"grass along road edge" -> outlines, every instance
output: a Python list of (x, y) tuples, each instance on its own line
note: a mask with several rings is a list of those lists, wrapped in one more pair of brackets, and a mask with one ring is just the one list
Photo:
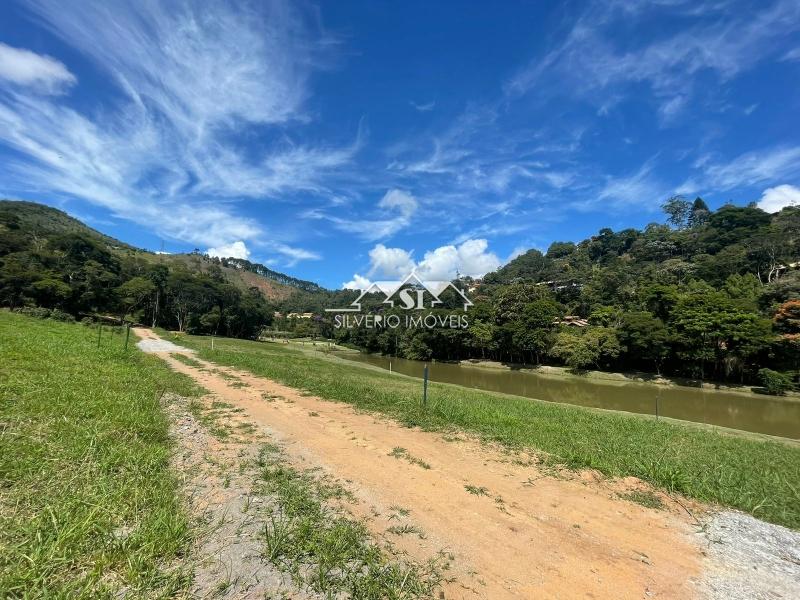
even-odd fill
[(170, 444), (167, 419), (158, 403), (165, 391), (193, 397), (200, 389), (188, 378), (169, 370), (160, 359), (140, 353), (132, 345), (124, 352), (124, 335), (104, 336), (98, 349), (96, 328), (32, 318), (0, 310), (0, 514), (0, 596), (113, 598), (121, 593), (131, 596), (166, 596), (186, 588), (190, 573), (170, 565), (187, 550), (191, 533), (175, 477), (169, 470)]

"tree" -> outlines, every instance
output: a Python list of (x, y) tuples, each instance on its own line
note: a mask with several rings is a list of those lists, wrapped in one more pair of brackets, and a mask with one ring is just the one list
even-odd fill
[(53, 276), (47, 276), (33, 283), (31, 287), (35, 298), (40, 306), (51, 308), (59, 306), (71, 296), (72, 290), (68, 284)]
[(669, 223), (677, 229), (684, 229), (688, 224), (689, 218), (691, 214), (691, 204), (681, 196), (677, 195), (670, 198), (662, 204), (662, 210), (667, 214)]
[(789, 300), (781, 305), (775, 313), (773, 319), (776, 329), (782, 333), (791, 334), (800, 334), (800, 300)]
[(116, 290), (122, 310), (122, 318), (125, 314), (132, 313), (140, 306), (154, 293), (156, 288), (152, 281), (144, 277), (135, 277), (120, 285)]
[(169, 268), (162, 264), (154, 266), (149, 272), (147, 276), (152, 282), (155, 287), (154, 297), (152, 311), (152, 327), (155, 327), (158, 322), (161, 306), (161, 301), (169, 275)]
[(692, 204), (687, 223), (689, 228), (693, 228), (704, 225), (709, 219), (711, 212), (703, 199), (698, 196)]
[(602, 365), (607, 365), (619, 356), (621, 349), (616, 333), (613, 329), (602, 327), (589, 327), (582, 331), (566, 330), (559, 333), (555, 344), (550, 354), (563, 360), (570, 368), (578, 370), (593, 366), (598, 368)]
[(540, 361), (540, 357), (549, 351), (555, 340), (555, 322), (562, 314), (560, 307), (552, 298), (543, 297), (536, 300), (524, 306), (520, 314), (511, 322), (512, 332), (512, 341), (515, 347), (521, 351), (531, 353), (537, 365)]
[(470, 324), (468, 332), (470, 336), (469, 343), (472, 348), (479, 349), (481, 354), (481, 358), (485, 358), (487, 349), (491, 352), (497, 348), (494, 342), (496, 334), (494, 325), (490, 322), (478, 320), (474, 320)]
[(655, 371), (660, 373), (662, 364), (669, 352), (669, 335), (666, 327), (662, 320), (656, 317), (651, 312), (642, 311), (638, 312), (627, 312), (622, 315), (618, 333), (619, 340), (631, 363), (652, 362)]
[(706, 377), (705, 366), (708, 362), (713, 362), (715, 375), (728, 375), (734, 371), (742, 373), (747, 359), (768, 346), (774, 339), (769, 321), (749, 312), (736, 308), (726, 294), (717, 291), (706, 284), (697, 284), (681, 295), (674, 309), (672, 322), (673, 338), (681, 358), (699, 364), (698, 372), (701, 378)]

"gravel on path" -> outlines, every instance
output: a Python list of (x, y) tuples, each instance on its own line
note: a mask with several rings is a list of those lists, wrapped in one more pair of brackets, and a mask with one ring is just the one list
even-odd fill
[(173, 352), (188, 353), (194, 353), (194, 351), (165, 340), (147, 339), (143, 339), (137, 343), (137, 347), (144, 352), (149, 353), (169, 353)]

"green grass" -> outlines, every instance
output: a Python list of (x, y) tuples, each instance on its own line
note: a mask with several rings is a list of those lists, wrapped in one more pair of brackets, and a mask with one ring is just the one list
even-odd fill
[[(266, 558), (280, 569), (289, 572), (296, 582), (330, 598), (348, 597), (369, 600), (431, 598), (442, 581), (443, 564), (439, 557), (424, 564), (416, 564), (394, 557), (388, 557), (372, 540), (364, 524), (343, 511), (334, 508), (335, 501), (350, 497), (341, 486), (310, 471), (303, 472), (293, 469), (285, 462), (277, 448), (267, 445), (259, 456), (264, 491), (276, 498), (277, 506), (264, 528)], [(393, 533), (421, 533), (414, 527)]]
[(470, 484), (464, 486), (465, 490), (471, 494), (481, 496), (490, 496), (486, 487), (480, 486), (481, 487)]
[(663, 508), (663, 503), (657, 495), (650, 491), (643, 491), (635, 490), (630, 492), (619, 494), (621, 498), (634, 502), (651, 509), (659, 509)]
[(328, 399), (350, 403), (359, 409), (383, 413), (408, 426), (418, 426), (430, 430), (465, 430), (515, 449), (540, 450), (547, 464), (562, 464), (572, 468), (594, 468), (610, 476), (635, 476), (672, 492), (741, 509), (769, 521), (800, 529), (800, 446), (754, 439), (631, 415), (592, 410), (437, 383), (430, 384), (427, 410), (420, 405), (421, 387), (420, 381), (284, 345), (217, 338), (214, 353), (209, 352), (207, 339), (187, 336), (179, 342), (197, 349), (202, 358), (241, 368)]
[(171, 355), (180, 362), (184, 363), (188, 366), (196, 368), (202, 368), (202, 364), (194, 359), (188, 356), (181, 354), (175, 353)]
[(404, 459), (410, 463), (419, 466), (424, 469), (428, 470), (431, 469), (431, 465), (428, 463), (420, 459), (409, 454), (405, 448), (400, 447), (396, 447), (388, 454), (395, 458)]
[(167, 420), (158, 403), (162, 392), (170, 391), (189, 396), (198, 391), (191, 381), (170, 371), (159, 359), (142, 354), (131, 345), (128, 353), (123, 353), (124, 336), (105, 337), (97, 350), (97, 328), (40, 320), (0, 311), (0, 597), (109, 598), (124, 594), (130, 597), (161, 597), (186, 588), (189, 573), (173, 567), (189, 545), (189, 527), (168, 462), (170, 450)]

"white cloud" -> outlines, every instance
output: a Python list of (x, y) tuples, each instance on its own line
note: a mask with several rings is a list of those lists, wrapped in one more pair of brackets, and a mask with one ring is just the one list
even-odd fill
[(410, 252), (400, 248), (388, 248), (381, 244), (377, 244), (369, 253), (370, 261), (370, 269), (368, 273), (370, 276), (377, 275), (389, 279), (405, 277), (416, 265)]
[(372, 283), (370, 280), (358, 274), (354, 274), (353, 280), (342, 284), (342, 288), (344, 289), (363, 290), (369, 288)]
[(709, 186), (722, 190), (727, 190), (742, 186), (749, 186), (761, 183), (790, 178), (800, 172), (800, 146), (789, 147), (783, 146), (765, 150), (749, 152), (727, 162), (715, 162), (706, 156), (698, 162), (697, 166), (703, 169)]
[(772, 213), (778, 212), (785, 207), (790, 206), (800, 206), (800, 188), (787, 184), (766, 189), (763, 193), (761, 198), (758, 202), (758, 207), (767, 212)]
[(49, 94), (59, 94), (76, 83), (77, 79), (67, 68), (63, 63), (49, 56), (37, 54), (28, 50), (9, 46), (0, 42), (0, 80), (6, 80), (20, 86), (29, 86), (38, 91)]
[[(458, 274), (479, 277), (498, 268), (502, 263), (495, 254), (488, 251), (488, 242), (484, 239), (470, 239), (458, 245), (446, 245), (427, 252), (421, 261), (417, 262), (413, 260), (411, 252), (400, 248), (388, 248), (379, 244), (370, 251), (370, 269), (368, 274), (394, 280), (403, 278), (414, 270), (422, 280), (453, 280)], [(371, 279), (355, 273), (352, 281), (342, 284), (345, 289), (364, 289), (370, 285)]]
[(487, 251), (489, 243), (484, 239), (468, 240), (457, 246), (451, 245), (441, 247), (426, 253), (423, 259), (418, 265), (417, 272), (423, 279), (440, 280), (446, 280), (454, 278), (457, 274), (478, 277), (498, 268), (501, 262), (495, 254)]
[(377, 204), (378, 212), (378, 217), (373, 219), (347, 218), (331, 215), (318, 210), (307, 211), (304, 216), (308, 218), (323, 219), (333, 223), (338, 229), (355, 234), (367, 241), (375, 241), (388, 238), (410, 225), (412, 218), (418, 207), (418, 202), (414, 196), (407, 192), (397, 189), (390, 189)]
[(210, 257), (229, 258), (235, 258), (247, 260), (250, 256), (250, 252), (243, 241), (235, 241), (233, 243), (217, 247), (208, 248), (206, 252)]

